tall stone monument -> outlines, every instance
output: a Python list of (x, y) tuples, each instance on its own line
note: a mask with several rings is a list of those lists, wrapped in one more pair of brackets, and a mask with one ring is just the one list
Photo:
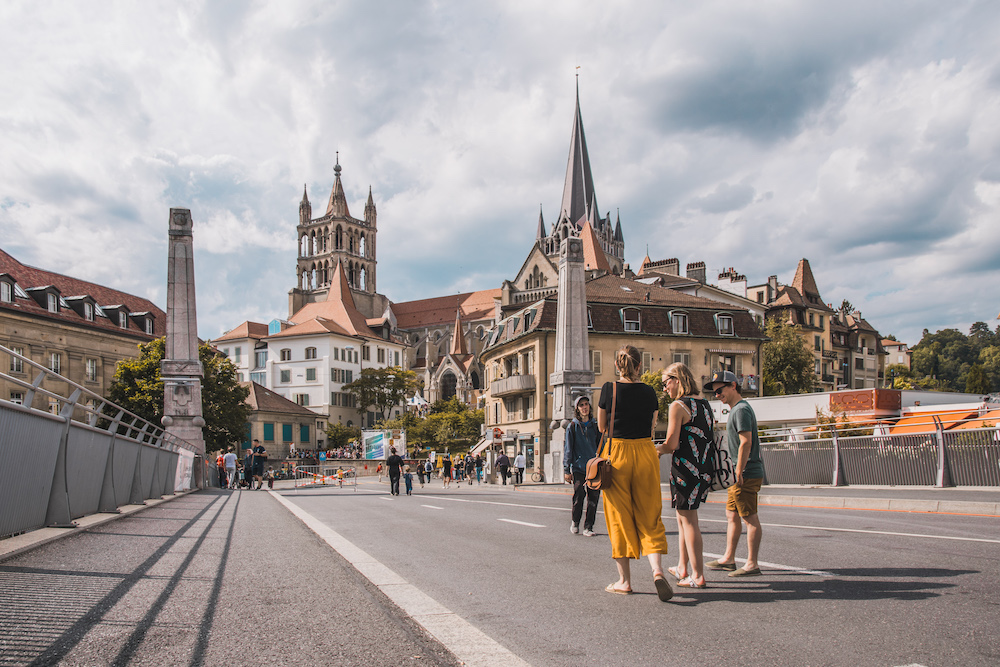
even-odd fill
[(574, 417), (574, 401), (578, 395), (589, 395), (595, 376), (590, 367), (583, 241), (575, 236), (562, 240), (560, 251), (554, 370), (550, 375), (549, 381), (553, 388), (553, 419), (549, 427), (553, 430), (550, 453), (546, 457), (546, 477), (549, 482), (561, 480), (563, 475), (562, 464), (562, 455), (566, 429)]
[(161, 373), (164, 383), (164, 415), (161, 421), (167, 432), (194, 445), (197, 449), (194, 470), (194, 485), (202, 489), (204, 482), (202, 475), (205, 444), (202, 428), (205, 424), (202, 412), (201, 381), (203, 370), (198, 354), (194, 264), (192, 227), (193, 223), (189, 209), (171, 208), (169, 217), (168, 286), (166, 313), (167, 318), (165, 355), (161, 365)]

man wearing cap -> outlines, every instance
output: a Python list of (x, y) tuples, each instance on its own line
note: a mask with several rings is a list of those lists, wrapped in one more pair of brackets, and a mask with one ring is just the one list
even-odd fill
[[(727, 423), (727, 445), (735, 467), (736, 483), (729, 487), (727, 505), (727, 542), (725, 554), (720, 558), (704, 564), (708, 569), (729, 571), (729, 577), (757, 576), (761, 574), (758, 563), (758, 555), (762, 531), (758, 516), (757, 502), (764, 475), (764, 469), (761, 457), (756, 417), (750, 405), (742, 398), (738, 378), (730, 371), (716, 371), (709, 382), (705, 384), (704, 389), (711, 392), (730, 408)], [(744, 567), (736, 568), (735, 554), (742, 531), (741, 519), (747, 526), (748, 555)]]
[(587, 504), (583, 535), (590, 537), (595, 535), (594, 526), (600, 494), (600, 490), (591, 489), (585, 484), (587, 463), (596, 456), (600, 434), (596, 419), (592, 419), (590, 399), (586, 396), (579, 396), (575, 402), (575, 418), (566, 430), (564, 448), (564, 480), (575, 485), (572, 501), (572, 518), (570, 532), (578, 535), (580, 522), (584, 515), (584, 500)]

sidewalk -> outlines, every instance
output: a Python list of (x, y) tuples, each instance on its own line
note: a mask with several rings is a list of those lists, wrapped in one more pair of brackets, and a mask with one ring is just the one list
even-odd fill
[[(947, 488), (900, 486), (847, 486), (839, 487), (800, 485), (767, 485), (762, 488), (759, 498), (759, 504), (767, 506), (814, 507), (867, 510), (946, 513), (950, 514), (1000, 516), (1000, 488), (974, 487), (951, 487)], [(572, 486), (565, 484), (523, 484), (515, 488), (521, 492), (572, 494)], [(709, 493), (707, 503), (726, 503), (726, 491)], [(668, 485), (661, 485), (663, 489), (663, 498), (669, 502), (670, 497)]]

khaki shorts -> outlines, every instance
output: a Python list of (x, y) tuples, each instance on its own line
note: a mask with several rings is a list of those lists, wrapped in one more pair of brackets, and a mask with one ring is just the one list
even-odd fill
[(728, 488), (728, 495), (726, 507), (727, 510), (737, 512), (740, 516), (745, 518), (754, 515), (758, 513), (758, 495), (762, 485), (763, 478), (756, 478), (754, 479), (744, 479), (743, 484), (734, 484)]

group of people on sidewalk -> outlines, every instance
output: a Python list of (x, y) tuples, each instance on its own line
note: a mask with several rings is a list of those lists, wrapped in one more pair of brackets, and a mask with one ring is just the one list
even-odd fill
[[(727, 549), (722, 557), (704, 564), (698, 510), (711, 488), (715, 464), (714, 417), (688, 366), (676, 362), (662, 371), (663, 389), (670, 398), (666, 440), (654, 446), (653, 433), (658, 420), (659, 404), (655, 389), (640, 381), (641, 356), (637, 349), (627, 344), (616, 353), (615, 366), (620, 380), (603, 384), (595, 424), (589, 399), (582, 395), (575, 402), (575, 418), (567, 430), (564, 453), (564, 479), (574, 486), (570, 532), (579, 534), (582, 519), (584, 536), (593, 536), (600, 491), (586, 486), (586, 463), (599, 455), (608, 459), (612, 469), (611, 484), (605, 491), (605, 518), (619, 577), (605, 588), (607, 592), (625, 595), (632, 593), (630, 561), (645, 555), (649, 560), (658, 597), (665, 602), (674, 594), (662, 568), (662, 555), (668, 552), (665, 529), (661, 519), (662, 503), (660, 487), (659, 456), (672, 453), (670, 489), (678, 527), (678, 563), (665, 571), (677, 579), (677, 587), (706, 588), (705, 569), (728, 571), (730, 578), (761, 575), (757, 560), (762, 533), (757, 513), (757, 498), (764, 476), (755, 414), (741, 395), (739, 379), (730, 371), (718, 371), (702, 389), (713, 394), (730, 408), (727, 424), (726, 446), (734, 463), (736, 482), (727, 490)], [(737, 568), (734, 557), (745, 524), (747, 528), (748, 556), (744, 567)]]
[(258, 439), (254, 439), (252, 449), (248, 450), (242, 466), (238, 466), (238, 459), (232, 447), (228, 448), (225, 454), (219, 454), (216, 461), (218, 472), (219, 488), (237, 489), (241, 487), (238, 471), (242, 471), (244, 481), (252, 491), (256, 481), (256, 489), (261, 489), (266, 478), (269, 488), (273, 488), (273, 470), (269, 469), (265, 472), (264, 467), (267, 460), (267, 452)]

